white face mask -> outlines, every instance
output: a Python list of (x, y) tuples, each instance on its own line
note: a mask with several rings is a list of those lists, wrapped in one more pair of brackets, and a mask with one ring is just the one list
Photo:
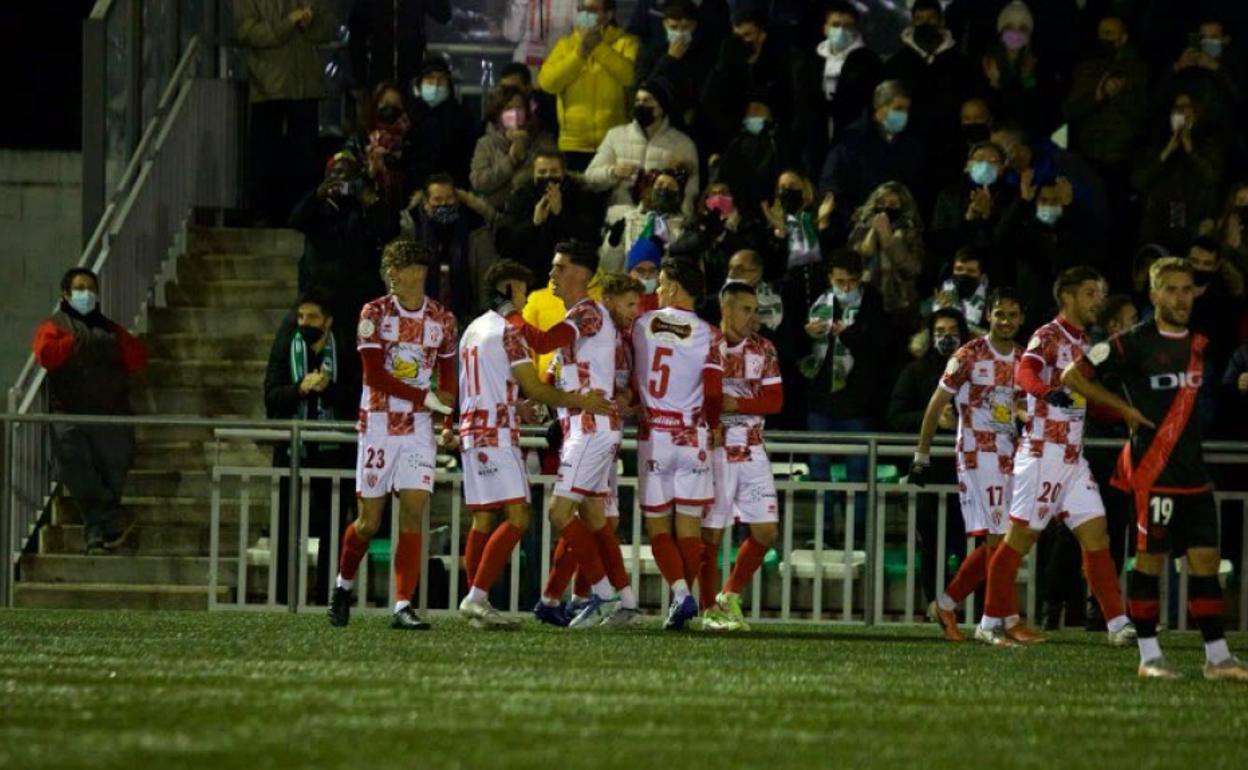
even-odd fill
[(644, 289), (644, 292), (648, 294), (654, 293), (657, 289), (657, 278), (650, 277), (652, 278), (644, 278), (640, 279)]
[(1173, 131), (1177, 132), (1185, 128), (1187, 124), (1187, 116), (1184, 112), (1178, 111), (1171, 112), (1170, 120), (1170, 124)]
[(96, 309), (98, 300), (96, 293), (92, 291), (83, 289), (77, 289), (71, 291), (68, 303), (75, 311), (82, 315), (87, 315)]

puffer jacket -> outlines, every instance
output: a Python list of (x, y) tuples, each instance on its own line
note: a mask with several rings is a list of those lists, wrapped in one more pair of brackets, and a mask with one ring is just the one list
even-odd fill
[(620, 180), (612, 174), (611, 168), (620, 161), (630, 161), (643, 171), (682, 167), (689, 173), (684, 189), (683, 212), (687, 215), (693, 212), (700, 187), (698, 168), (698, 151), (692, 140), (684, 132), (674, 129), (665, 117), (649, 138), (635, 120), (615, 127), (608, 131), (585, 172), (585, 180), (592, 190), (609, 191), (607, 205), (635, 205), (631, 191), (635, 178)]
[(634, 82), (634, 66), (639, 46), (638, 39), (615, 25), (604, 30), (602, 40), (584, 60), (579, 54), (582, 34), (579, 29), (559, 40), (539, 71), (538, 84), (541, 89), (558, 97), (559, 149), (568, 152), (594, 152), (609, 129), (629, 120), (629, 90)]
[(292, 100), (323, 99), (328, 93), (324, 72), (323, 57), (316, 45), (331, 41), (337, 25), (330, 3), (312, 1), (313, 19), (305, 30), (290, 23), (286, 16), (297, 6), (288, 0), (241, 0), (236, 7), (236, 32), (240, 44), (248, 50), (247, 67), (249, 82), (249, 98), (252, 103), (279, 99)]

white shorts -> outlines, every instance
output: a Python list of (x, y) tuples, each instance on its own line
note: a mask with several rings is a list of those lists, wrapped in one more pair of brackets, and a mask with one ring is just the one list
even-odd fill
[(1003, 535), (1006, 531), (1012, 502), (1013, 477), (1002, 472), (995, 453), (982, 453), (977, 468), (958, 468), (959, 500), (967, 536)]
[(1099, 489), (1082, 454), (1075, 463), (1064, 463), (1064, 449), (1058, 445), (1046, 444), (1043, 455), (1039, 457), (1032, 456), (1023, 445), (1016, 454), (1014, 466), (1013, 496), (1009, 511), (1011, 521), (1038, 531), (1043, 530), (1053, 518), (1062, 519), (1071, 531), (1091, 520), (1105, 515)]
[(357, 452), (356, 481), (357, 496), (364, 498), (384, 497), (394, 492), (412, 490), (432, 492), (434, 485), (436, 447), (428, 414), (416, 414), (415, 432), (405, 435), (394, 435), (366, 432), (359, 437)]
[(712, 453), (712, 463), (715, 488), (715, 499), (703, 520), (702, 527), (712, 529), (724, 529), (735, 519), (747, 524), (778, 523), (778, 506), (776, 490), (769, 460), (763, 446), (748, 447), (749, 458), (741, 461), (729, 462), (727, 452), (723, 447), (714, 449)]
[(506, 505), (530, 502), (530, 489), (523, 455), (519, 447), (506, 446), (502, 447), (478, 447), (462, 450), (461, 455), (464, 493), (467, 508), (471, 511), (496, 510)]
[(601, 431), (592, 433), (575, 433), (565, 439), (560, 450), (560, 462), (558, 475), (552, 494), (578, 503), (586, 497), (606, 497), (610, 490), (610, 478), (616, 459), (621, 437), (619, 431)]
[(653, 431), (649, 439), (638, 441), (639, 491), (643, 513), (646, 517), (659, 518), (669, 514), (673, 505), (691, 508), (702, 508), (711, 504), (714, 499), (713, 473), (709, 456), (707, 431), (699, 427), (695, 445), (678, 445), (673, 442), (673, 433)]

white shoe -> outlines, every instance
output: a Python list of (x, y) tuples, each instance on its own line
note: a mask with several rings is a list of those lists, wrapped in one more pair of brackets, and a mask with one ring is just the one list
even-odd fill
[(583, 629), (600, 625), (613, 614), (618, 606), (618, 599), (603, 599), (594, 594), (583, 609), (570, 621), (568, 628), (573, 629)]
[(974, 633), (975, 640), (989, 645), (999, 647), (1015, 647), (1020, 644), (1007, 636), (1003, 626), (997, 626), (987, 629), (977, 624)]
[(1203, 668), (1204, 679), (1213, 680), (1223, 679), (1227, 680), (1248, 682), (1248, 664), (1233, 656), (1216, 664), (1206, 663)]
[(1141, 662), (1137, 671), (1139, 677), (1144, 678), (1174, 680), (1183, 678), (1182, 673), (1168, 664), (1163, 657), (1159, 657), (1153, 659)]
[(1112, 631), (1107, 632), (1108, 643), (1112, 646), (1117, 647), (1124, 647), (1133, 646), (1139, 637), (1136, 629), (1132, 623), (1128, 622), (1116, 632)]
[(461, 616), (468, 621), (470, 625), (476, 628), (500, 630), (509, 630), (519, 628), (519, 622), (505, 617), (487, 601), (473, 602), (466, 596), (461, 603), (459, 609)]

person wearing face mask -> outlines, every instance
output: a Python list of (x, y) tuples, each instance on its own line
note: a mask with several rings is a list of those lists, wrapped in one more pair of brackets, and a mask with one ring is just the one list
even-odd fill
[(860, 119), (867, 110), (875, 87), (884, 79), (882, 59), (865, 43), (860, 27), (860, 13), (853, 3), (837, 0), (825, 5), (823, 17), (823, 39), (814, 48), (799, 59), (800, 65), (797, 77), (794, 124), (803, 128), (804, 160), (810, 168), (817, 168), (832, 145), (852, 123)]
[[(99, 307), (100, 284), (97, 276), (91, 270), (75, 267), (66, 272), (61, 281), (61, 301), (56, 311), (37, 328), (32, 348), (36, 360), (47, 372), (50, 412), (66, 414), (130, 415), (130, 377), (147, 366), (147, 353), (144, 345), (117, 323), (104, 316)], [(103, 554), (122, 546), (135, 521), (123, 511), (121, 503), (125, 482), (134, 454), (134, 428), (122, 425), (77, 425), (60, 423), (50, 426), (58, 480), (65, 485), (80, 505), (85, 526), (86, 553), (92, 555)]]
[(1056, 74), (1048, 62), (1040, 59), (1033, 44), (1034, 18), (1028, 5), (1020, 0), (1012, 0), (998, 14), (996, 28), (999, 35), (980, 59), (981, 84), (1004, 117), (1020, 122), (1033, 132), (1047, 136), (1057, 127)]
[(550, 256), (559, 242), (573, 240), (596, 242), (601, 238), (604, 210), (599, 196), (586, 189), (579, 177), (569, 173), (562, 153), (551, 146), (536, 150), (530, 173), (531, 181), (514, 189), (508, 197), (495, 233), (494, 243), (497, 253), (519, 262), (536, 275), (541, 274), (538, 268), (549, 265)]
[(1216, 382), (1216, 375), (1224, 371), (1236, 344), (1237, 322), (1243, 314), (1245, 283), (1243, 275), (1219, 255), (1217, 241), (1207, 236), (1202, 236), (1193, 240), (1186, 253), (1193, 271), (1194, 299), (1190, 323), (1192, 330), (1207, 337), (1209, 341), (1205, 356), (1212, 370), (1207, 379), (1209, 386)]
[[(698, 113), (700, 91), (712, 68), (727, 25), (727, 11), (722, 0), (716, 0), (722, 13), (721, 32), (705, 31), (699, 20), (711, 12), (705, 0), (698, 6), (691, 0), (666, 0), (662, 3), (661, 28), (658, 34), (641, 36), (643, 43), (636, 62), (636, 75), (639, 82), (662, 80), (670, 84), (673, 102), (670, 116), (673, 123), (698, 139), (706, 128)], [(634, 20), (639, 6), (635, 6)]]
[(950, 263), (959, 248), (968, 245), (990, 253), (998, 252), (1000, 234), (999, 225), (1005, 213), (1017, 198), (1017, 193), (1002, 181), (1006, 156), (1002, 147), (990, 142), (983, 142), (972, 146), (967, 154), (961, 179), (940, 192), (935, 203), (929, 237), (929, 255), (920, 285), (924, 291), (930, 290), (936, 279), (936, 270)]
[[(672, 255), (701, 261), (706, 276), (708, 291), (716, 291), (727, 279), (731, 258), (744, 250), (756, 255), (762, 254), (772, 239), (768, 236), (766, 224), (757, 216), (745, 217), (739, 208), (733, 189), (723, 182), (715, 182), (707, 187), (695, 216), (685, 224), (684, 232), (671, 243), (670, 251)], [(706, 301), (700, 311), (703, 319), (713, 324), (719, 323), (718, 302)], [(760, 312), (764, 312), (769, 296), (761, 296), (760, 301)], [(757, 289), (756, 281), (750, 283)], [(760, 256), (760, 268), (764, 258)]]
[(872, 192), (865, 203), (854, 213), (847, 245), (857, 251), (864, 259), (864, 282), (877, 286), (884, 299), (884, 308), (889, 317), (890, 337), (887, 347), (891, 350), (901, 351), (905, 340), (917, 330), (919, 296), (917, 284), (924, 260), (923, 222), (910, 190), (897, 183), (885, 183)]
[(404, 156), (407, 177), (413, 190), (432, 174), (443, 173), (451, 175), (458, 187), (468, 190), (470, 186), (469, 171), (480, 127), (470, 110), (459, 101), (448, 62), (439, 56), (431, 56), (423, 65), (419, 76), (411, 80), (412, 102), (410, 114), (409, 149)]
[(523, 91), (513, 86), (499, 86), (490, 101), (484, 135), (478, 140), (472, 159), (470, 178), (473, 190), (496, 209), (501, 210), (514, 189), (529, 182), (534, 158), (539, 148), (553, 146), (553, 139), (544, 129), (531, 109), (530, 101)]
[(733, 190), (737, 209), (752, 215), (759, 210), (762, 194), (783, 169), (788, 167), (796, 161), (787, 144), (779, 140), (770, 106), (771, 96), (761, 94), (751, 94), (739, 133), (733, 138), (712, 168), (710, 178), (712, 182), (723, 182)]
[(1240, 182), (1231, 186), (1224, 203), (1221, 217), (1215, 222), (1216, 234), (1219, 244), (1219, 252), (1225, 260), (1242, 274), (1248, 274), (1248, 243), (1245, 238), (1246, 232), (1245, 228), (1248, 224), (1248, 183)]
[[(717, 52), (724, 39), (732, 33), (730, 5), (737, 5), (727, 0), (679, 0), (683, 4), (687, 4), (692, 9), (690, 18), (696, 23), (699, 37), (705, 41), (712, 52)], [(670, 0), (637, 0), (626, 26), (627, 31), (640, 39), (644, 45), (656, 41), (666, 41), (667, 25), (665, 21), (668, 10), (674, 3)]]
[(929, 319), (938, 310), (950, 308), (955, 310), (962, 316), (966, 327), (973, 337), (983, 336), (987, 330), (987, 298), (990, 286), (985, 264), (986, 255), (971, 247), (963, 247), (957, 253), (946, 278), (940, 283), (932, 297), (921, 305), (921, 314)]
[(635, 82), (635, 61), (638, 54), (639, 40), (615, 24), (615, 0), (580, 0), (574, 30), (557, 42), (538, 73), (538, 85), (544, 91), (558, 97), (559, 149), (564, 152), (573, 171), (584, 170), (611, 127), (627, 122), (629, 111), (628, 95)]
[(619, 215), (611, 224), (600, 248), (600, 260), (604, 272), (620, 272), (624, 266), (628, 249), (640, 239), (655, 239), (666, 246), (680, 237), (687, 221), (681, 210), (684, 198), (682, 186), (684, 172), (674, 169), (665, 169), (654, 173), (645, 184), (645, 190), (639, 203), (622, 211), (617, 208), (608, 211), (608, 217)]
[(671, 84), (660, 79), (642, 83), (633, 102), (633, 120), (608, 131), (585, 172), (585, 181), (592, 189), (607, 192), (607, 222), (618, 220), (623, 210), (640, 202), (641, 181), (645, 172), (678, 167), (685, 169), (689, 176), (680, 207), (684, 215), (692, 214), (701, 184), (698, 178), (698, 149), (688, 135), (673, 127), (668, 117), (672, 108)]
[(373, 187), (388, 206), (397, 211), (410, 193), (406, 176), (405, 155), (411, 150), (409, 136), (411, 122), (407, 115), (402, 92), (395, 84), (385, 81), (376, 86), (359, 117), (359, 130), (344, 142), (342, 150), (361, 160), (364, 170)]
[(1169, 68), (1170, 77), (1161, 84), (1165, 93), (1188, 92), (1206, 106), (1205, 122), (1219, 133), (1236, 134), (1244, 115), (1244, 100), (1241, 92), (1245, 75), (1244, 64), (1230, 34), (1226, 20), (1207, 9), (1205, 13), (1200, 14), (1188, 36), (1187, 45)]
[[(359, 358), (354, 354), (348, 328), (345, 336), (334, 324), (332, 297), (317, 287), (301, 294), (292, 314), (286, 318), (278, 329), (271, 347), (264, 380), (265, 413), (268, 419), (323, 421), (344, 420), (357, 413), (362, 385)], [(327, 602), (330, 581), (329, 538), (341, 537), (341, 532), (330, 533), (332, 489), (329, 479), (313, 479), (310, 483), (308, 535), (319, 539), (320, 547), (316, 561), (316, 582), (312, 594), (318, 604)], [(348, 443), (303, 442), (300, 463), (304, 468), (349, 468), (353, 466), (354, 448)], [(289, 486), (284, 480), (280, 490), (279, 517), (276, 553), (286, 554), (286, 544)], [(278, 558), (276, 602), (286, 603), (286, 559)], [(273, 467), (281, 468), (290, 466), (289, 444), (274, 445)], [(344, 483), (340, 490), (340, 510), (348, 512), (354, 507), (354, 490)], [(347, 512), (340, 519), (343, 527), (352, 517)]]
[(767, 18), (760, 8), (750, 3), (740, 3), (733, 16), (733, 33), (722, 44), (716, 62), (701, 91), (701, 112), (710, 130), (704, 139), (700, 137), (699, 148), (708, 158), (723, 152), (737, 133), (744, 117), (750, 95), (764, 93), (771, 95), (771, 109), (779, 136), (787, 138), (794, 136), (793, 71), (792, 53), (770, 37)]
[(476, 309), (475, 298), (478, 294), (470, 265), (484, 261), (470, 255), (471, 232), (480, 224), (480, 218), (466, 205), (469, 196), (455, 185), (453, 178), (445, 174), (435, 174), (427, 179), (421, 197), (414, 196), (412, 205), (400, 214), (400, 231), (403, 236), (414, 240), (430, 250), (432, 262), (427, 271), (425, 293), (453, 311), (457, 317), (468, 317)]
[(1071, 148), (1082, 155), (1107, 177), (1115, 171), (1114, 178), (1123, 176), (1139, 137), (1147, 105), (1148, 70), (1131, 40), (1125, 21), (1121, 16), (1110, 14), (1101, 19), (1097, 26), (1098, 49), (1075, 67), (1072, 86), (1063, 107), (1063, 114), (1070, 123)]
[(874, 91), (871, 112), (846, 130), (843, 138), (828, 155), (819, 178), (819, 190), (834, 193), (842, 217), (857, 209), (872, 190), (889, 181), (903, 183), (914, 195), (921, 210), (930, 210), (934, 196), (929, 172), (929, 159), (925, 157), (923, 139), (909, 129), (911, 101), (910, 91), (901, 81), (887, 80), (879, 84)]
[(663, 259), (663, 244), (655, 238), (638, 239), (630, 248), (627, 254), (625, 267), (629, 276), (640, 282), (643, 289), (639, 296), (638, 313), (643, 314), (659, 307), (657, 291), (660, 265)]

